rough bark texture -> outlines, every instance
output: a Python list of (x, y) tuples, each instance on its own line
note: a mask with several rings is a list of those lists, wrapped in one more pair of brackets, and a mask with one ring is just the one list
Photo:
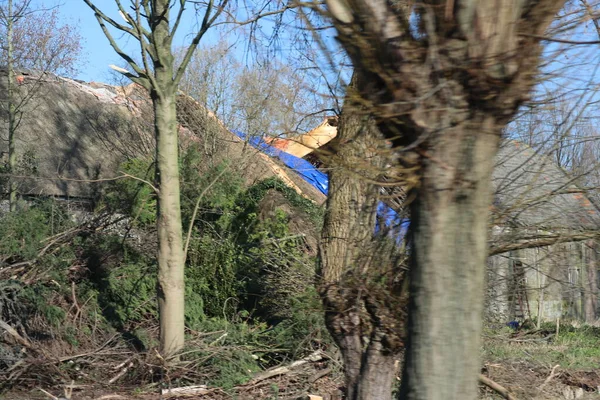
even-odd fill
[(413, 11), (417, 14), (418, 28), (410, 25), (407, 9), (385, 0), (326, 0), (341, 42), (351, 57), (355, 67), (370, 82), (361, 91), (381, 130), (397, 151), (400, 166), (405, 168), (406, 187), (410, 190), (412, 244), (410, 317), (405, 366), (399, 398), (412, 400), (455, 399), (477, 399), (478, 350), (483, 297), (483, 276), (485, 267), (488, 208), (490, 204), (490, 178), (501, 130), (526, 98), (534, 82), (541, 51), (540, 38), (564, 2), (553, 0), (482, 0), (422, 1)]
[(346, 383), (346, 398), (350, 400), (391, 399), (391, 391), (394, 380), (394, 360), (402, 348), (402, 329), (405, 299), (398, 287), (402, 281), (402, 276), (389, 248), (382, 251), (377, 242), (383, 239), (374, 237), (377, 203), (379, 199), (378, 188), (372, 181), (381, 171), (385, 157), (381, 155), (382, 141), (373, 120), (353, 104), (351, 100), (347, 100), (340, 121), (338, 132), (339, 150), (330, 162), (329, 193), (320, 250), (321, 266), (321, 291), (326, 311), (326, 323), (342, 354), (344, 363)]
[[(474, 398), (480, 364), (477, 355), (479, 351), (486, 257), (488, 208), (491, 201), (490, 178), (494, 162), (494, 158), (500, 135), (492, 117), (486, 121), (475, 121), (450, 133), (428, 151), (437, 162), (426, 160), (417, 197), (411, 207), (411, 222), (414, 250), (411, 267), (411, 299), (409, 317), (409, 341), (400, 399), (461, 399)], [(423, 375), (435, 380), (436, 385), (422, 384)]]

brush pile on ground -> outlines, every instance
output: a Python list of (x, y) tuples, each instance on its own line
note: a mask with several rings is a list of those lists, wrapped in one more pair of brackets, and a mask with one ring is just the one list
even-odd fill
[[(52, 199), (23, 201), (17, 212), (0, 215), (0, 361), (0, 389), (16, 399), (19, 392), (40, 393), (39, 388), (57, 394), (67, 385), (80, 399), (136, 387), (138, 392), (155, 394), (167, 389), (203, 385), (196, 396), (211, 393), (210, 398), (237, 392), (238, 398), (254, 398), (257, 390), (274, 396), (307, 394), (315, 384), (323, 384), (332, 394), (338, 390), (334, 377), (339, 371), (328, 352), (333, 348), (324, 326), (320, 302), (312, 283), (315, 270), (316, 242), (323, 210), (276, 179), (263, 180), (249, 187), (222, 163), (203, 175), (195, 168), (203, 157), (192, 145), (182, 156), (182, 205), (186, 231), (191, 230), (186, 267), (186, 304), (187, 346), (177, 364), (161, 358), (157, 351), (158, 338), (154, 228), (156, 201), (150, 188), (138, 180), (123, 179), (112, 182), (87, 209), (73, 210), (72, 206)], [(121, 166), (124, 172), (152, 181), (150, 161), (143, 159), (133, 159)], [(216, 175), (223, 177), (220, 184), (203, 191)], [(196, 218), (191, 222), (197, 204)]]

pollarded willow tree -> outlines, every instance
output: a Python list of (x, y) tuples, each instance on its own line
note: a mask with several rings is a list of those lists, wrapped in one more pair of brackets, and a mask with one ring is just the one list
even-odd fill
[[(160, 326), (160, 344), (162, 353), (171, 357), (184, 346), (184, 265), (185, 261), (182, 234), (178, 156), (178, 137), (176, 103), (178, 85), (196, 49), (202, 38), (223, 12), (228, 0), (217, 2), (211, 0), (199, 7), (199, 2), (182, 0), (132, 0), (127, 9), (120, 0), (114, 4), (125, 23), (117, 22), (103, 11), (91, 0), (83, 0), (93, 11), (104, 33), (115, 51), (125, 60), (132, 71), (121, 71), (125, 76), (148, 90), (153, 104), (156, 145), (156, 181), (154, 186), (157, 193), (158, 207), (157, 225), (158, 239), (158, 295)], [(184, 19), (188, 6), (201, 11), (200, 24), (185, 52), (180, 63), (176, 65), (172, 47), (174, 38)], [(127, 34), (139, 43), (139, 62), (121, 48), (112, 32)]]
[[(565, 1), (549, 0), (470, 0), (418, 1), (410, 8), (403, 7), (403, 3), (383, 0), (326, 0), (327, 6), (340, 40), (364, 83), (358, 87), (363, 103), (369, 107), (380, 131), (388, 138), (396, 152), (398, 166), (411, 175), (411, 205), (410, 300), (406, 356), (399, 399), (475, 399), (477, 395), (477, 379), (479, 368), (479, 353), (489, 210), (491, 202), (491, 176), (502, 130), (528, 96), (535, 79), (542, 49), (541, 41), (546, 30)], [(381, 354), (380, 361), (395, 350), (396, 337), (382, 328), (377, 347), (365, 348)], [(352, 319), (345, 309), (329, 309), (330, 317), (341, 321), (338, 334), (345, 335)], [(325, 302), (341, 303), (339, 296), (355, 296), (354, 290), (339, 289), (324, 291)], [(336, 286), (344, 271), (328, 270), (324, 263), (323, 275), (327, 284)], [(375, 399), (382, 389), (365, 381), (366, 390), (354, 398)], [(358, 342), (345, 351), (358, 352), (366, 360), (370, 356)], [(360, 365), (360, 374), (367, 374), (373, 368), (367, 364)], [(395, 321), (379, 320), (384, 326)], [(324, 242), (324, 251), (332, 244)], [(391, 368), (388, 362), (382, 368)]]

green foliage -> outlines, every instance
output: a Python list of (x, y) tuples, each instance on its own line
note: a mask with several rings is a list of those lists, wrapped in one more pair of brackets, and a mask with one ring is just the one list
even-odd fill
[(201, 345), (190, 341), (186, 357), (200, 363), (197, 366), (207, 373), (208, 384), (226, 389), (245, 383), (259, 371), (290, 360), (300, 358), (319, 348), (323, 349), (332, 345), (332, 341), (325, 327), (322, 306), (316, 291), (312, 289), (298, 296), (291, 302), (293, 310), (289, 318), (275, 326), (270, 326), (257, 319), (240, 319), (241, 312), (232, 322), (221, 318), (208, 318), (198, 325), (197, 330), (206, 333)]
[[(186, 325), (193, 330), (203, 332), (219, 332), (205, 340), (203, 347), (190, 349), (196, 354), (200, 353), (212, 384), (229, 388), (244, 382), (261, 369), (314, 350), (329, 343), (323, 321), (321, 305), (312, 283), (315, 260), (306, 255), (303, 240), (289, 231), (290, 216), (282, 208), (265, 214), (259, 205), (269, 190), (281, 193), (294, 211), (308, 215), (314, 224), (321, 224), (322, 210), (276, 179), (269, 179), (242, 191), (244, 181), (225, 164), (204, 167), (202, 153), (194, 146), (181, 153), (182, 209), (184, 225), (189, 223), (197, 200), (201, 198), (198, 215), (194, 221), (186, 266)], [(107, 330), (110, 325), (137, 339), (142, 349), (156, 346), (155, 338), (147, 328), (157, 321), (157, 268), (155, 258), (144, 245), (104, 231), (91, 233), (86, 232), (44, 256), (39, 262), (44, 271), (44, 280), (9, 293), (13, 297), (18, 296), (28, 311), (23, 314), (40, 316), (52, 327), (54, 335), (76, 347), (83, 343), (81, 333), (91, 329), (80, 321), (75, 332), (71, 323), (71, 284), (76, 281), (77, 298), (86, 300), (82, 316)], [(4, 239), (0, 244), (0, 254), (12, 254), (11, 261), (36, 257), (45, 239), (71, 225), (70, 219), (54, 203), (40, 203), (4, 217), (0, 232)], [(125, 214), (135, 221), (135, 227), (140, 233), (155, 224), (156, 198), (149, 185), (134, 179), (122, 179), (112, 183), (103, 200), (110, 210)], [(129, 160), (122, 167), (123, 172), (153, 181), (153, 167), (147, 159)]]
[[(157, 202), (155, 194), (153, 190), (148, 184), (132, 178), (123, 178), (113, 182), (104, 197), (104, 201), (110, 209), (124, 213), (133, 217), (138, 224), (142, 226), (147, 226), (156, 222)], [(155, 176), (153, 164), (150, 160), (142, 158), (135, 158), (127, 161), (121, 165), (121, 171), (149, 182), (153, 181)]]
[(277, 321), (289, 317), (292, 298), (297, 294), (305, 291), (312, 283), (315, 270), (316, 260), (305, 254), (301, 237), (290, 234), (289, 225), (290, 215), (278, 208), (270, 217), (259, 219), (259, 204), (269, 190), (275, 190), (282, 194), (290, 204), (309, 217), (316, 224), (321, 222), (321, 209), (276, 179), (267, 179), (250, 188), (238, 200), (236, 209), (237, 213), (231, 224), (231, 230), (236, 233), (238, 243), (244, 250), (245, 266), (238, 274), (245, 287), (241, 297), (246, 307), (256, 308), (258, 315), (273, 321)]
[(324, 312), (320, 298), (314, 286), (309, 286), (303, 293), (297, 294), (290, 297), (287, 317), (277, 324), (273, 331), (273, 341), (283, 347), (288, 349), (288, 354), (291, 354), (294, 359), (317, 348), (330, 347), (334, 344), (325, 325), (324, 316)]
[[(191, 307), (197, 307), (203, 303), (205, 313), (210, 316), (231, 315), (231, 310), (227, 306), (229, 299), (235, 299), (240, 288), (240, 283), (237, 278), (237, 271), (240, 265), (240, 253), (235, 243), (228, 236), (220, 239), (209, 234), (193, 237), (188, 253), (188, 261), (186, 267), (186, 288), (189, 292), (187, 297)], [(203, 302), (191, 301), (192, 294), (205, 300)], [(192, 329), (195, 329), (193, 324), (201, 321), (195, 320), (190, 320)], [(236, 306), (236, 301), (230, 301), (229, 306)]]
[(180, 162), (181, 196), (182, 219), (187, 229), (197, 202), (200, 198), (199, 208), (200, 214), (196, 216), (196, 222), (205, 220), (214, 221), (232, 208), (238, 195), (243, 189), (243, 179), (234, 172), (227, 160), (215, 165), (207, 166), (204, 161), (202, 152), (197, 144), (191, 144), (183, 153)]
[(293, 189), (286, 185), (278, 178), (272, 177), (259, 182), (251, 187), (239, 197), (236, 204), (238, 211), (243, 211), (237, 221), (240, 226), (249, 226), (249, 223), (256, 222), (255, 218), (258, 211), (258, 205), (268, 191), (275, 190), (281, 193), (292, 206), (308, 215), (314, 224), (319, 227), (322, 225), (323, 212), (323, 208), (319, 207), (309, 200), (300, 195)]
[(99, 300), (106, 308), (118, 326), (123, 326), (128, 324), (142, 321), (149, 318), (156, 319), (157, 315), (156, 292), (156, 268), (152, 265), (125, 260), (122, 264), (117, 267), (110, 270), (105, 283), (105, 288), (99, 295)]
[(484, 338), (485, 344), (482, 349), (483, 359), (487, 362), (511, 361), (518, 360), (522, 361), (525, 359), (529, 362), (540, 365), (554, 365), (558, 364), (564, 369), (584, 369), (597, 368), (597, 364), (600, 357), (600, 328), (591, 326), (574, 327), (570, 325), (562, 325), (556, 337), (556, 323), (542, 323), (540, 330), (532, 330), (533, 337), (529, 337), (530, 341), (516, 342), (508, 340), (512, 333), (507, 333), (503, 328), (494, 330), (487, 328), (484, 332)]
[(62, 207), (56, 204), (54, 200), (50, 199), (37, 202), (27, 207), (23, 207), (15, 212), (6, 214), (0, 218), (0, 236), (2, 239), (0, 242), (0, 260), (7, 258), (14, 260), (29, 260), (37, 256), (43, 244), (42, 241), (49, 236), (67, 229), (72, 224)]
[(66, 319), (66, 311), (52, 302), (52, 300), (56, 295), (56, 288), (50, 287), (40, 283), (34, 285), (24, 288), (20, 297), (20, 300), (26, 304), (30, 313), (36, 313), (42, 316), (52, 327), (60, 327)]

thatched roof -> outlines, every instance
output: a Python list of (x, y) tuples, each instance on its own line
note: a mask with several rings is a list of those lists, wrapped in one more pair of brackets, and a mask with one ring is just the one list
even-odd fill
[(507, 139), (502, 145), (498, 154), (496, 167), (493, 174), (493, 183), (495, 191), (494, 204), (497, 224), (519, 227), (534, 227), (538, 229), (574, 229), (597, 230), (600, 226), (600, 210), (590, 199), (585, 191), (578, 187), (576, 180), (555, 164), (551, 157), (538, 153), (523, 143)]
[[(28, 194), (85, 198), (92, 198), (100, 192), (103, 180), (118, 176), (118, 166), (127, 158), (152, 154), (154, 146), (151, 103), (146, 93), (135, 85), (124, 87), (95, 83), (85, 83), (48, 74), (43, 76), (22, 73), (20, 93), (24, 95), (32, 86), (37, 85), (36, 94), (25, 107), (23, 117), (17, 132), (17, 154), (20, 159), (27, 160), (36, 167), (35, 176), (19, 179), (21, 193)], [(243, 175), (249, 184), (276, 175), (307, 197), (320, 204), (324, 202), (325, 197), (292, 171), (248, 146), (225, 127), (206, 109), (189, 97), (182, 94), (178, 100), (178, 116), (181, 122), (180, 133), (183, 145), (192, 141), (200, 143), (207, 158), (207, 165), (227, 158)], [(7, 73), (0, 70), (0, 103), (6, 104)], [(8, 150), (6, 134), (0, 133), (0, 154), (5, 158)], [(0, 120), (1, 132), (8, 132), (5, 113)], [(29, 175), (32, 171), (27, 171), (21, 175)]]

